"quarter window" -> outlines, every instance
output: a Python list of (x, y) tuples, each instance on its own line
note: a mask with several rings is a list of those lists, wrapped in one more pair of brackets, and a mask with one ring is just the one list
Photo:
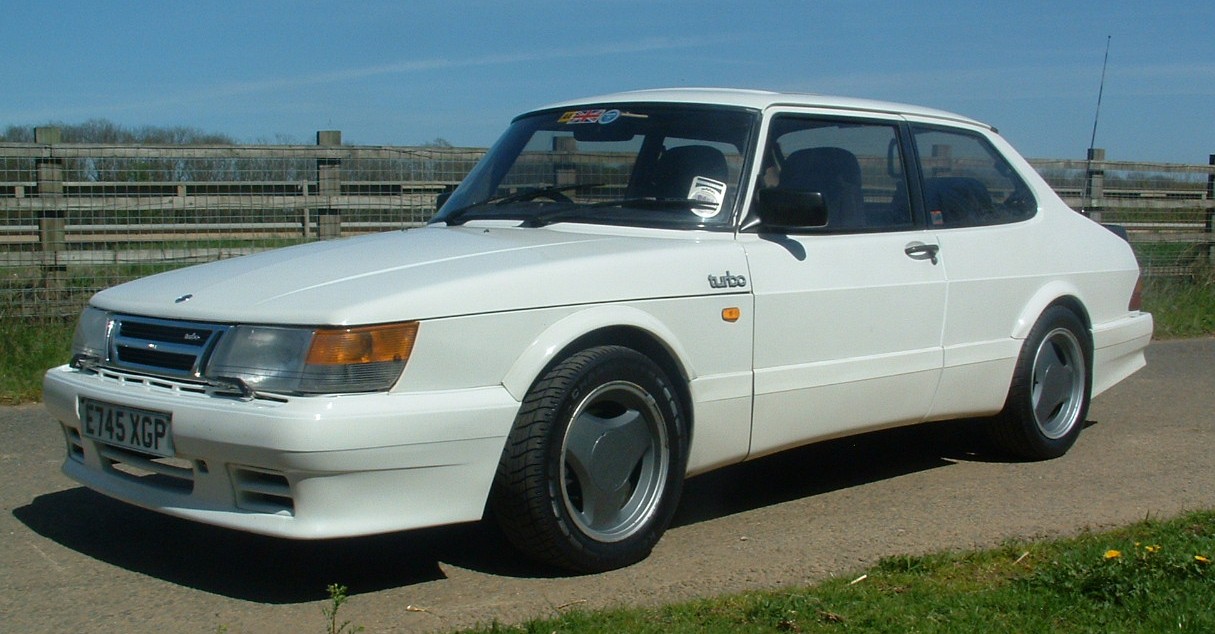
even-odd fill
[(1033, 217), (1037, 204), (1027, 186), (1003, 156), (980, 135), (923, 126), (913, 126), (912, 131), (921, 165), (923, 196), (929, 224), (935, 227), (964, 227), (1011, 223)]

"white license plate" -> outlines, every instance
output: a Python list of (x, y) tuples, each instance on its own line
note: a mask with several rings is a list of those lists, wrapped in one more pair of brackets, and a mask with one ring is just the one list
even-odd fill
[(82, 432), (84, 436), (104, 443), (164, 457), (172, 457), (174, 453), (170, 413), (147, 410), (86, 399), (80, 399), (80, 413)]

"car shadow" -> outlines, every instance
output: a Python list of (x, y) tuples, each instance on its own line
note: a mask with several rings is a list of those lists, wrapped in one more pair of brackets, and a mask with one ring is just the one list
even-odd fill
[(445, 579), (440, 561), (469, 566), (508, 576), (539, 577), (556, 575), (512, 552), (498, 532), (484, 522), (356, 538), (296, 541), (256, 535), (174, 518), (117, 501), (82, 487), (36, 497), (31, 503), (13, 510), (14, 517), (38, 534), (68, 548), (105, 563), (173, 583), (215, 594), (259, 603), (288, 604), (326, 599), (329, 584), (343, 584), (351, 595)]
[(683, 526), (795, 500), (964, 462), (1006, 462), (1010, 460), (992, 447), (980, 421), (959, 420), (925, 424), (867, 433), (808, 445), (713, 471), (687, 480), (673, 526)]
[[(13, 510), (13, 515), (34, 532), (61, 545), (108, 564), (206, 592), (254, 602), (280, 604), (325, 600), (329, 584), (340, 583), (353, 595), (445, 579), (444, 564), (502, 577), (552, 578), (569, 574), (532, 563), (512, 548), (491, 521), (356, 538), (312, 541), (294, 541), (255, 535), (178, 519), (141, 509), (80, 487), (36, 497), (31, 503)], [(811, 445), (701, 475), (688, 481), (673, 525), (686, 526), (789, 501), (967, 461), (1005, 461), (989, 446), (974, 421), (958, 421), (876, 432)]]

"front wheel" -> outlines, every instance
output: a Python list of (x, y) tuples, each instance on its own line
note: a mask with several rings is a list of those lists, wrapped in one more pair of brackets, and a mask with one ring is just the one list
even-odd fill
[(646, 557), (667, 527), (677, 506), (686, 466), (686, 425), (676, 391), (667, 376), (654, 362), (634, 350), (617, 346), (601, 346), (576, 353), (557, 364), (535, 383), (526, 396), (508, 440), (495, 480), (490, 502), (507, 538), (524, 552), (544, 562), (580, 572), (595, 572), (627, 566)]
[(1074, 444), (1084, 425), (1091, 395), (1092, 346), (1085, 327), (1073, 311), (1059, 305), (1047, 309), (1031, 331), (1020, 353), (1005, 408), (992, 423), (993, 437), (1000, 447), (1010, 453), (1026, 459), (1039, 460), (1060, 457)]

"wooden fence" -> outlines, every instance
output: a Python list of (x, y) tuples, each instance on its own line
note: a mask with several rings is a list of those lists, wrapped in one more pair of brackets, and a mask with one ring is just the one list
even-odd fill
[[(339, 131), (318, 131), (316, 146), (153, 146), (62, 144), (56, 128), (38, 128), (32, 145), (0, 142), (0, 315), (72, 316), (92, 292), (130, 278), (187, 264), (235, 256), (286, 244), (419, 225), (434, 213), (437, 195), (454, 188), (483, 154), (483, 149), (342, 146)], [(1070, 206), (1097, 219), (1126, 226), (1146, 274), (1183, 275), (1197, 262), (1212, 261), (1212, 219), (1215, 214), (1215, 154), (1207, 166), (1107, 161), (1098, 149), (1086, 160), (1030, 160)]]

